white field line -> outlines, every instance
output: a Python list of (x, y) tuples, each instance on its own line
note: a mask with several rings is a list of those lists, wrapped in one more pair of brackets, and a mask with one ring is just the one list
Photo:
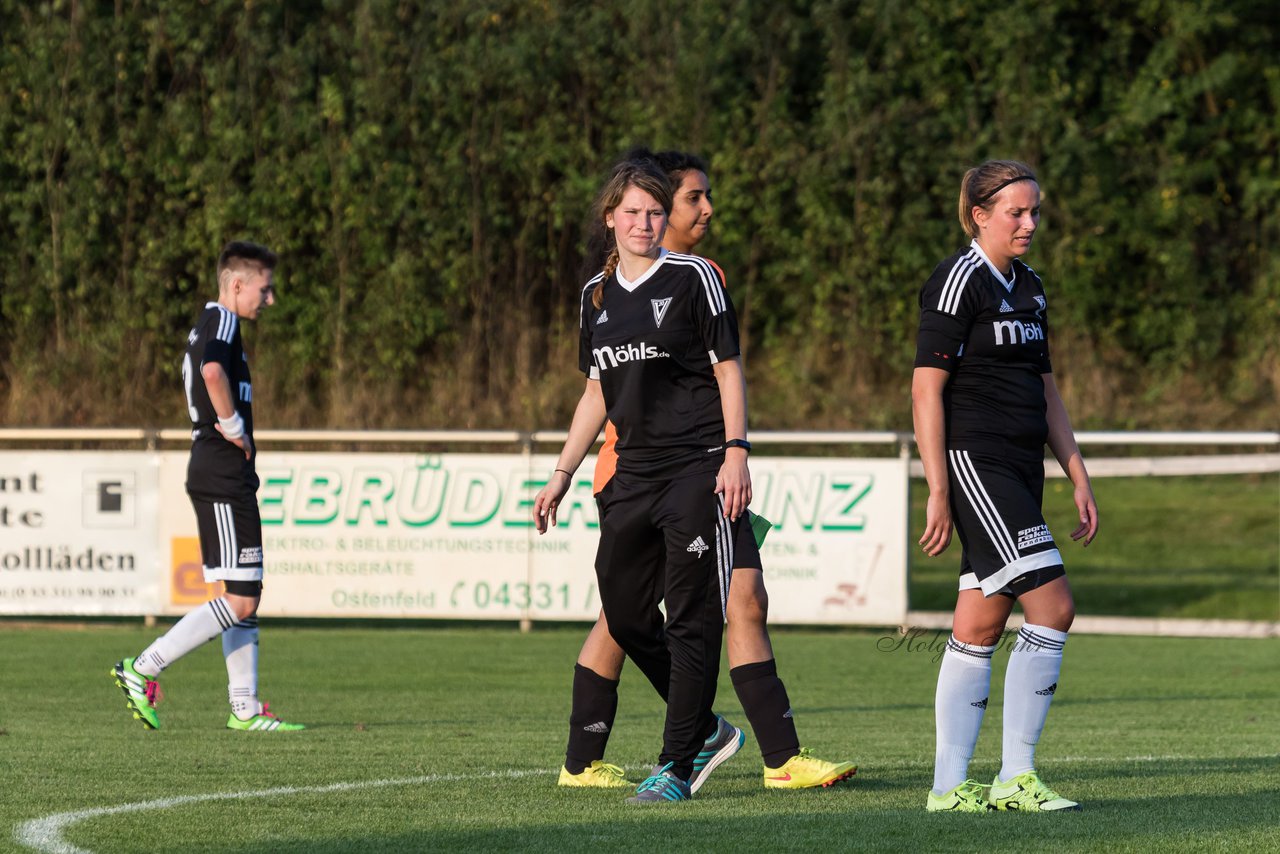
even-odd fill
[(125, 804), (58, 813), (21, 823), (15, 830), (14, 839), (19, 845), (49, 854), (93, 854), (89, 850), (77, 847), (64, 840), (61, 835), (68, 827), (85, 820), (103, 816), (163, 809), (203, 802), (337, 792), (375, 788), (485, 779), (516, 779), (533, 776), (552, 776), (553, 772), (545, 769), (498, 771), (479, 774), (438, 774), (404, 778), (349, 782), (312, 786), (289, 786), (251, 791), (229, 792), (178, 796)]
[[(14, 839), (19, 845), (48, 854), (94, 854), (87, 849), (76, 847), (63, 839), (62, 834), (68, 827), (85, 820), (103, 816), (162, 809), (204, 802), (302, 794), (318, 794), (385, 787), (490, 779), (517, 779), (540, 776), (550, 777), (555, 773), (546, 769), (530, 769), (488, 772), (480, 774), (440, 774), (403, 778), (337, 783), (326, 785), (298, 787), (281, 787), (263, 790), (178, 796), (119, 805), (58, 813), (21, 823), (15, 830)], [(1134, 762), (1190, 761), (1222, 758), (1184, 755), (1139, 755), (1122, 757), (1110, 756), (1070, 756), (1053, 758), (1045, 765)], [(917, 759), (874, 764), (866, 768), (895, 769), (931, 768), (933, 764), (932, 759)], [(626, 766), (628, 770), (648, 771), (651, 766)], [(1280, 754), (1239, 758), (1280, 758)]]

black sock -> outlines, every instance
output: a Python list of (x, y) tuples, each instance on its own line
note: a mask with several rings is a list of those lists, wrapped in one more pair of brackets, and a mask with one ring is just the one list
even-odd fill
[(617, 689), (620, 681), (604, 678), (588, 668), (575, 664), (572, 697), (569, 740), (567, 745), (565, 767), (572, 774), (579, 774), (595, 760), (603, 759), (608, 739), (615, 719), (618, 702)]
[(799, 753), (799, 745), (789, 700), (784, 685), (777, 675), (775, 659), (748, 664), (731, 669), (730, 674), (735, 690), (756, 736), (766, 767), (777, 768)]

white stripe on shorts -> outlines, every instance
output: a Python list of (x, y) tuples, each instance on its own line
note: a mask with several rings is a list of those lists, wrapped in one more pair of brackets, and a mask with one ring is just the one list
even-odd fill
[(257, 566), (255, 567), (243, 567), (232, 569), (228, 569), (216, 567), (204, 567), (203, 570), (205, 583), (212, 583), (218, 581), (261, 581), (263, 577), (263, 567)]
[(997, 572), (985, 579), (979, 580), (975, 573), (970, 572), (960, 576), (959, 590), (980, 589), (985, 597), (1004, 591), (1011, 581), (1030, 571), (1064, 564), (1059, 551), (1055, 548), (1027, 555), (1003, 567)]
[(734, 549), (735, 545), (729, 520), (724, 516), (724, 503), (722, 495), (717, 495), (717, 525), (715, 533), (718, 577), (722, 610), (722, 618), (727, 619), (727, 600), (734, 559)]
[(951, 450), (947, 452), (950, 458), (963, 492), (976, 513), (994, 546), (1006, 564), (1012, 564), (1018, 560), (1018, 551), (1013, 539), (985, 488), (979, 479), (967, 452)]
[(219, 556), (219, 566), (223, 567), (227, 565), (226, 537), (224, 527), (224, 521), (222, 511), (222, 505), (216, 502), (212, 504), (217, 533)]
[(233, 569), (238, 566), (238, 550), (235, 529), (233, 512), (230, 504), (217, 502), (213, 504), (218, 525), (221, 563), (222, 568)]

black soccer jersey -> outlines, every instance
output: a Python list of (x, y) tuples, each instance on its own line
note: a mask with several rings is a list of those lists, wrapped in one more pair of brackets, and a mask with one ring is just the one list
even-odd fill
[(251, 380), (248, 362), (243, 349), (238, 316), (217, 302), (208, 302), (188, 338), (188, 345), (182, 367), (189, 414), (193, 424), (193, 445), (188, 471), (188, 492), (212, 496), (228, 496), (242, 494), (245, 489), (256, 493), (258, 482), (253, 458), (246, 459), (242, 450), (222, 437), (215, 427), (218, 422), (201, 370), (204, 364), (214, 362), (220, 363), (229, 381), (235, 408), (244, 420), (245, 435), (252, 441), (253, 425)]
[(1048, 431), (1042, 374), (1051, 372), (1046, 297), (1039, 277), (1021, 261), (1013, 259), (1011, 279), (1005, 280), (975, 242), (939, 264), (920, 292), (920, 318), (915, 366), (940, 368), (952, 373), (944, 392), (945, 426), (948, 449), (1013, 455), (1022, 459), (1042, 460)]
[(723, 462), (724, 421), (713, 364), (739, 355), (738, 326), (732, 304), (713, 265), (701, 257), (663, 251), (653, 265), (633, 283), (625, 280), (617, 270), (605, 281), (603, 305), (599, 310), (592, 305), (592, 292), (601, 277), (590, 280), (581, 295), (579, 366), (589, 377), (600, 381), (609, 419), (617, 429), (618, 472), (640, 479), (663, 479), (688, 472), (717, 470)]

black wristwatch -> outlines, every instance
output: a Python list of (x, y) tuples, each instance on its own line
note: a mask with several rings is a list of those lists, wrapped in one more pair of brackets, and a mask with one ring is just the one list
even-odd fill
[(724, 448), (741, 448), (749, 453), (752, 447), (750, 442), (744, 439), (736, 438), (726, 440), (723, 444)]

